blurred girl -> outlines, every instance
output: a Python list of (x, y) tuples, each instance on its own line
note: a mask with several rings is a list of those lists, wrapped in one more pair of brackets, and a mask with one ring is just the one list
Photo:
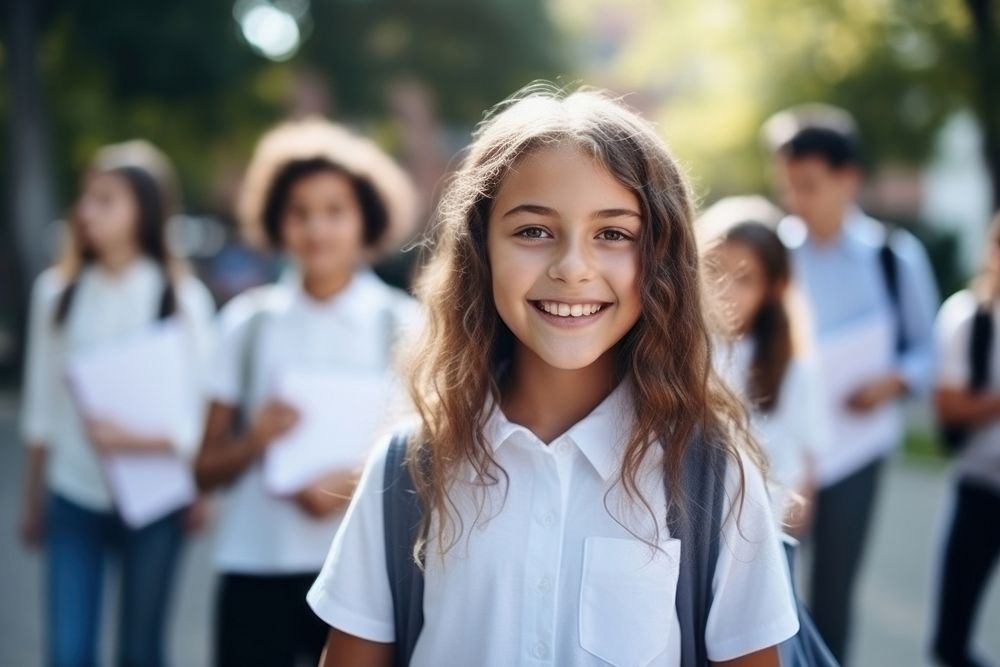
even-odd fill
[[(714, 600), (702, 633), (709, 660), (725, 665), (778, 665), (775, 645), (797, 632), (785, 561), (770, 516), (756, 449), (740, 427), (740, 410), (711, 371), (709, 340), (701, 309), (698, 258), (691, 228), (691, 200), (683, 176), (651, 126), (621, 105), (593, 91), (561, 96), (531, 88), (484, 122), (439, 209), (438, 243), (418, 289), (431, 317), (413, 356), (411, 393), (422, 420), (409, 442), (409, 465), (424, 512), (423, 539), (415, 546), (424, 566), (423, 625), (413, 655), (397, 656), (396, 664), (432, 665), (599, 664), (681, 665), (682, 655), (675, 594), (684, 548), (666, 526), (667, 506), (683, 509), (680, 467), (692, 447), (714, 449), (729, 466), (702, 472), (724, 478), (731, 502), (712, 582)], [(310, 598), (313, 609), (332, 626), (325, 665), (390, 665), (393, 660), (396, 624), (385, 560), (382, 487), (386, 452), (373, 456)]]
[(157, 321), (177, 316), (193, 340), (190, 373), (193, 393), (199, 391), (199, 370), (204, 363), (214, 307), (208, 291), (170, 256), (164, 232), (174, 196), (173, 174), (163, 154), (145, 142), (135, 141), (102, 148), (87, 173), (70, 222), (69, 242), (61, 262), (38, 277), (32, 296), (27, 358), (23, 429), (29, 449), (23, 533), (28, 542), (43, 544), (47, 555), (48, 603), (48, 660), (59, 667), (95, 664), (105, 565), (113, 553), (121, 569), (121, 619), (118, 632), (118, 664), (163, 665), (163, 629), (183, 531), (181, 510), (139, 529), (128, 528), (117, 514), (101, 466), (102, 454), (176, 451), (189, 456), (197, 447), (200, 419), (180, 424), (174, 439), (154, 440), (130, 433), (120, 425), (104, 420), (83, 420), (64, 380), (68, 356), (132, 336)]
[(1000, 552), (1000, 325), (1000, 217), (999, 213), (993, 220), (988, 233), (985, 268), (970, 288), (956, 293), (944, 303), (937, 318), (938, 376), (935, 398), (939, 419), (945, 424), (962, 428), (966, 433), (955, 464), (956, 479), (955, 502), (941, 564), (933, 652), (939, 663), (950, 666), (968, 666), (990, 664), (971, 655), (971, 637), (979, 605)]
[(788, 252), (773, 229), (753, 219), (753, 212), (727, 205), (740, 203), (736, 198), (719, 202), (707, 212), (702, 221), (708, 229), (700, 230), (707, 235), (708, 265), (722, 303), (722, 324), (726, 338), (715, 356), (723, 374), (735, 389), (746, 397), (752, 412), (752, 426), (768, 457), (775, 486), (773, 501), (776, 514), (796, 534), (804, 534), (807, 528), (809, 504), (814, 493), (813, 462), (816, 454), (826, 446), (829, 436), (828, 419), (816, 371), (806, 360), (797, 333), (802, 330), (800, 309), (792, 307), (790, 264)]
[[(228, 487), (217, 539), (217, 565), (222, 574), (217, 603), (215, 655), (218, 665), (293, 665), (300, 657), (316, 664), (327, 630), (305, 605), (305, 594), (320, 567), (357, 479), (352, 470), (336, 470), (289, 497), (278, 497), (265, 487), (262, 460), (266, 448), (297, 424), (297, 410), (272, 396), (276, 376), (288, 369), (384, 372), (391, 358), (390, 347), (399, 330), (415, 317), (415, 302), (404, 293), (382, 283), (367, 265), (396, 247), (410, 232), (417, 213), (410, 181), (394, 162), (371, 142), (323, 120), (314, 119), (280, 125), (262, 138), (249, 165), (240, 202), (240, 215), (250, 237), (286, 254), (292, 265), (284, 280), (236, 297), (221, 314), (221, 348), (213, 379), (210, 414), (196, 470), (202, 488)], [(337, 446), (337, 433), (329, 433), (331, 446)]]

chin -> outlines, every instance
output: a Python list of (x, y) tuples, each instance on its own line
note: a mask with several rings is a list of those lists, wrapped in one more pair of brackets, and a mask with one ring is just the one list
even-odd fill
[(603, 351), (575, 351), (562, 349), (560, 350), (550, 350), (536, 351), (536, 354), (548, 365), (559, 370), (570, 371), (581, 370), (587, 368), (597, 361), (603, 355)]

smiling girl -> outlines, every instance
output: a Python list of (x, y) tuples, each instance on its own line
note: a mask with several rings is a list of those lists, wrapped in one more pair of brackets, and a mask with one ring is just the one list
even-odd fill
[(797, 619), (753, 444), (745, 435), (740, 410), (711, 371), (709, 336), (702, 316), (698, 257), (691, 229), (691, 200), (683, 176), (652, 128), (626, 108), (594, 91), (565, 96), (531, 87), (484, 122), (440, 207), (437, 243), (418, 290), (429, 311), (429, 324), (412, 354), (412, 396), (422, 418), (408, 445), (408, 464), (425, 518), (416, 548), (426, 581), (422, 629), (413, 651), (397, 643), (393, 590), (386, 569), (383, 513), (386, 448), (372, 458), (319, 578), (308, 596), (313, 608), (331, 627), (324, 665), (695, 665), (684, 655), (675, 596), (685, 548), (667, 526), (668, 507), (684, 509), (681, 464), (694, 448), (716, 448), (729, 465), (705, 473), (724, 477), (729, 503), (711, 586), (713, 602), (701, 632), (709, 660), (719, 664), (777, 665), (775, 645), (797, 632)]

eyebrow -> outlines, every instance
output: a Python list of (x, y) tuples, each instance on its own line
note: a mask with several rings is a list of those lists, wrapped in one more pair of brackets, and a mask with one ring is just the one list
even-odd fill
[[(534, 204), (523, 204), (516, 206), (504, 213), (502, 217), (505, 218), (520, 213), (528, 213), (548, 217), (559, 217), (558, 212), (554, 209), (545, 206)], [(591, 219), (606, 219), (620, 217), (632, 217), (641, 218), (640, 214), (635, 210), (627, 208), (613, 208), (597, 211), (591, 215)]]

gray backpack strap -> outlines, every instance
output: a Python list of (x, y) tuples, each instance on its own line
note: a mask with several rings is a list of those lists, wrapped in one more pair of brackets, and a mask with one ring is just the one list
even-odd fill
[(725, 502), (725, 453), (720, 447), (710, 446), (699, 433), (686, 451), (682, 464), (682, 509), (677, 502), (669, 504), (667, 523), (671, 536), (681, 541), (681, 553), (675, 601), (679, 621), (681, 638), (681, 667), (702, 667), (708, 664), (705, 631), (713, 598), (713, 580), (719, 552), (723, 509)]
[(239, 386), (239, 394), (237, 410), (237, 428), (246, 430), (250, 428), (252, 419), (251, 408), (251, 400), (253, 388), (257, 380), (256, 376), (258, 371), (255, 356), (264, 323), (269, 314), (262, 298), (254, 297), (254, 311), (251, 315), (246, 325), (246, 331), (240, 351)]
[(423, 604), (424, 582), (423, 572), (413, 558), (413, 548), (418, 537), (422, 518), (422, 511), (406, 461), (408, 434), (396, 434), (391, 441), (387, 453), (382, 494), (386, 565), (394, 611), (395, 635), (394, 667), (404, 667), (408, 665), (423, 625)]

